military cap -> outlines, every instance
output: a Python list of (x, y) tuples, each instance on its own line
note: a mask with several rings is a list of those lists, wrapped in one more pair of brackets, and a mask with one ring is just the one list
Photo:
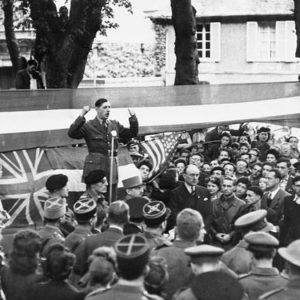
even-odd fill
[(90, 171), (86, 177), (84, 179), (85, 184), (89, 185), (97, 183), (102, 181), (102, 180), (106, 175), (104, 171), (99, 169), (100, 170), (94, 170)]
[(95, 214), (97, 210), (97, 205), (94, 199), (89, 197), (85, 195), (84, 195), (79, 198), (79, 199), (73, 206), (74, 213), (76, 217), (76, 219), (81, 220), (88, 220), (92, 218)]
[(251, 251), (251, 250), (256, 251), (270, 251), (270, 250), (278, 247), (279, 243), (279, 242), (275, 237), (268, 233), (264, 232), (251, 232), (244, 236), (244, 240), (248, 243), (247, 249)]
[(143, 215), (145, 224), (150, 227), (154, 227), (159, 225), (167, 219), (170, 215), (170, 209), (166, 207), (164, 203), (160, 201), (153, 201), (143, 206)]
[(133, 157), (145, 158), (144, 157), (141, 153), (140, 153), (136, 151), (132, 152), (129, 152), (129, 155)]
[(224, 249), (217, 247), (205, 244), (203, 244), (201, 245), (195, 246), (187, 248), (184, 250), (185, 254), (189, 255), (191, 258), (191, 262), (196, 263), (198, 263), (203, 262), (203, 258), (211, 257), (212, 258), (219, 258), (224, 253)]
[(265, 217), (267, 216), (267, 211), (264, 209), (260, 209), (246, 214), (240, 217), (236, 220), (234, 224), (236, 228), (239, 228), (250, 231), (272, 231), (273, 229), (273, 225), (265, 221)]
[(48, 219), (57, 219), (63, 216), (66, 212), (66, 204), (64, 200), (64, 199), (57, 197), (54, 197), (47, 199), (44, 205), (44, 217)]
[(140, 235), (132, 234), (133, 235), (128, 235), (121, 238), (116, 242), (115, 247), (117, 258), (126, 259), (130, 260), (139, 258), (149, 254), (150, 248), (146, 238)]
[(122, 181), (123, 186), (127, 189), (138, 187), (144, 184), (143, 183), (143, 182), (140, 174), (136, 174), (123, 180)]
[(278, 253), (279, 251), (280, 256), (281, 256), (287, 261), (296, 266), (300, 267), (300, 239), (299, 239), (297, 240), (296, 240), (291, 243), (286, 247), (279, 248)]
[(67, 182), (68, 182), (68, 178), (66, 175), (62, 174), (54, 174), (56, 175), (51, 175), (47, 180), (45, 184), (47, 190), (52, 191), (58, 190), (66, 186)]
[(191, 288), (192, 292), (197, 299), (206, 300), (219, 300), (223, 299), (230, 300), (241, 300), (243, 296), (243, 289), (241, 285), (238, 280), (231, 275), (225, 272), (219, 271), (213, 271), (202, 273), (193, 278)]
[(131, 198), (125, 202), (129, 205), (129, 212), (130, 220), (133, 222), (142, 222), (143, 220), (143, 207), (150, 202), (150, 200), (144, 197), (133, 197), (135, 198)]

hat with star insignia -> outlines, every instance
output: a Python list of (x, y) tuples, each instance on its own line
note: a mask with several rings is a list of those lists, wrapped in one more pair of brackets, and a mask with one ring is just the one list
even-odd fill
[(166, 220), (170, 215), (170, 209), (166, 207), (164, 203), (160, 201), (153, 201), (143, 206), (143, 216), (145, 224), (149, 227), (154, 227), (158, 226)]

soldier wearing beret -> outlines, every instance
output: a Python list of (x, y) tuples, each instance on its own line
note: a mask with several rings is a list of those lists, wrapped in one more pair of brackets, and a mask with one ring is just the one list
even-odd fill
[[(223, 276), (229, 276), (233, 279), (237, 278), (236, 274), (227, 268), (220, 260), (221, 256), (225, 251), (221, 248), (209, 245), (204, 244), (202, 245), (195, 246), (185, 249), (185, 253), (190, 257), (190, 262), (193, 274), (197, 277), (201, 274), (204, 274), (208, 272), (214, 272), (214, 274), (221, 273), (226, 275)], [(191, 286), (177, 293), (174, 298), (176, 300), (184, 300), (182, 299), (197, 300), (196, 296), (193, 292)], [(202, 285), (202, 289), (207, 289), (207, 285), (203, 286)]]
[(264, 299), (271, 300), (294, 300), (299, 299), (300, 295), (300, 240), (296, 240), (290, 244), (286, 247), (279, 248), (278, 252), (281, 257), (287, 262), (288, 268), (288, 273), (289, 277), (288, 282), (285, 286), (274, 290), (262, 295), (258, 300), (266, 300)]
[(92, 228), (96, 220), (97, 207), (96, 203), (93, 198), (90, 198), (85, 196), (81, 196), (79, 200), (73, 205), (74, 214), (78, 224), (75, 228), (75, 230), (67, 236), (65, 242), (65, 246), (69, 248), (73, 254), (77, 248), (82, 241), (88, 236), (92, 234)]
[(75, 226), (75, 222), (74, 215), (71, 209), (68, 207), (67, 198), (69, 194), (69, 190), (67, 185), (68, 181), (68, 177), (66, 175), (62, 174), (55, 174), (50, 176), (47, 180), (45, 184), (46, 188), (49, 192), (49, 198), (56, 198), (56, 197), (60, 198), (65, 202), (66, 208), (65, 218), (61, 219), (60, 226), (62, 233), (66, 236), (74, 230)]
[(151, 249), (158, 249), (166, 246), (170, 246), (172, 244), (167, 239), (163, 237), (163, 233), (165, 232), (167, 223), (167, 219), (170, 214), (170, 210), (166, 207), (164, 203), (160, 201), (153, 201), (149, 203), (144, 205), (143, 210), (143, 214), (144, 222), (145, 226), (143, 235), (147, 240), (149, 244)]
[[(90, 110), (90, 106), (84, 106), (80, 115), (70, 127), (68, 133), (71, 138), (80, 139), (85, 139), (89, 153), (85, 160), (83, 174), (83, 179), (87, 176), (89, 172), (96, 169), (100, 169), (104, 171), (108, 179), (109, 177), (110, 168), (111, 144), (112, 136), (115, 136), (115, 150), (118, 149), (118, 138), (122, 139), (126, 141), (133, 137), (136, 137), (138, 133), (138, 121), (134, 111), (129, 108), (130, 119), (129, 117), (130, 128), (126, 128), (119, 123), (118, 121), (109, 119), (110, 111), (111, 107), (110, 103), (107, 99), (101, 98), (95, 102), (95, 108), (97, 115), (93, 120), (86, 122), (85, 116)], [(112, 179), (113, 189), (113, 195), (112, 199), (115, 199), (118, 179), (117, 172), (117, 150), (113, 154), (114, 158), (113, 175)]]
[(224, 253), (222, 257), (222, 261), (231, 269), (238, 274), (243, 274), (248, 273), (251, 269), (251, 265), (252, 259), (250, 253), (247, 249), (247, 243), (243, 238), (247, 233), (252, 232), (263, 231), (267, 232), (272, 231), (274, 227), (271, 223), (267, 223), (265, 219), (267, 214), (266, 210), (261, 210), (263, 209), (248, 213), (242, 216), (235, 221), (235, 227), (237, 231), (237, 235), (241, 234), (242, 238), (235, 247)]
[(105, 195), (107, 191), (108, 182), (104, 171), (99, 169), (97, 170), (93, 170), (87, 174), (87, 175), (84, 179), (84, 181), (86, 185), (86, 192), (82, 195), (89, 197), (89, 198), (93, 198), (97, 205), (98, 209), (103, 209), (107, 210), (108, 206), (108, 204), (106, 200), (105, 199)]
[(44, 220), (45, 224), (38, 232), (41, 237), (42, 241), (41, 254), (44, 255), (46, 254), (48, 248), (55, 243), (59, 243), (63, 244), (65, 240), (64, 236), (60, 229), (60, 219), (64, 217), (66, 210), (66, 206), (65, 201), (61, 198), (55, 197), (57, 198), (51, 198), (46, 201), (44, 205)]
[(265, 293), (278, 287), (285, 286), (286, 284), (286, 280), (279, 273), (278, 269), (273, 267), (273, 259), (276, 253), (276, 249), (279, 245), (279, 241), (271, 235), (265, 232), (252, 232), (246, 235), (244, 239), (248, 244), (247, 248), (251, 255), (252, 259), (252, 267), (251, 271), (247, 274), (241, 275), (239, 279), (240, 282), (244, 288), (244, 290), (249, 298), (249, 300), (256, 300), (261, 295)]
[(93, 296), (89, 296), (89, 300), (96, 300), (100, 299), (105, 300), (115, 300), (113, 299), (132, 300), (151, 299), (146, 292), (143, 285), (143, 280), (147, 264), (149, 260), (150, 248), (145, 237), (138, 235), (128, 235), (118, 240), (115, 245), (115, 249), (117, 257), (117, 263), (118, 273), (120, 277), (118, 283), (111, 288), (105, 291), (94, 292)]

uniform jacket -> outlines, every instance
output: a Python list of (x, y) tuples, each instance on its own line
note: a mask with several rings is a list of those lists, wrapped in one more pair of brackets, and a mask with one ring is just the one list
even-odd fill
[(292, 280), (289, 280), (286, 286), (282, 288), (279, 288), (275, 290), (268, 292), (260, 297), (259, 296), (259, 300), (297, 300), (299, 299), (300, 291), (300, 277), (299, 277)]
[[(136, 116), (132, 116), (129, 118), (130, 128), (126, 128), (117, 121), (115, 120), (108, 120), (107, 128), (96, 118), (87, 122), (84, 117), (79, 116), (70, 127), (68, 133), (69, 137), (77, 139), (84, 139), (88, 147), (89, 155), (86, 157), (84, 165), (83, 178), (91, 171), (97, 169), (101, 169), (105, 171), (108, 177), (110, 165), (110, 158), (109, 151), (111, 147), (111, 138), (112, 140), (111, 131), (117, 131), (117, 138), (121, 138), (127, 140), (138, 135), (138, 122)], [(114, 165), (114, 170), (113, 183), (117, 183), (117, 166), (115, 160)], [(115, 149), (118, 149), (118, 139), (115, 139)]]
[(234, 223), (237, 218), (241, 216), (245, 205), (245, 202), (233, 195), (230, 199), (226, 200), (222, 194), (221, 197), (213, 202), (213, 228), (216, 233), (227, 233), (227, 234), (232, 232)]
[(33, 285), (29, 291), (27, 299), (28, 300), (38, 299), (41, 300), (83, 300), (86, 294), (82, 293), (81, 293), (74, 287), (66, 281), (59, 281), (49, 280), (48, 282), (40, 283)]
[(142, 288), (144, 287), (135, 286), (131, 286), (120, 283), (118, 283), (110, 289), (105, 290), (94, 293), (87, 298), (89, 300), (100, 300), (98, 299), (105, 300), (137, 300), (158, 299), (156, 298), (152, 298), (152, 296), (146, 293), (146, 291)]
[(145, 232), (141, 233), (147, 240), (150, 247), (150, 249), (156, 250), (164, 247), (170, 246), (172, 243), (161, 235), (150, 232), (145, 230)]
[(276, 268), (254, 268), (247, 274), (240, 276), (239, 280), (243, 287), (245, 292), (248, 296), (250, 300), (257, 300), (259, 296), (267, 292), (286, 285), (288, 281), (281, 276)]
[(223, 263), (237, 274), (243, 274), (248, 273), (251, 269), (251, 256), (249, 252), (246, 248), (247, 244), (244, 240), (241, 240), (237, 245), (228, 251), (224, 253), (221, 259)]
[(56, 243), (61, 243), (63, 244), (65, 240), (61, 231), (58, 227), (47, 224), (38, 231), (40, 232), (38, 232), (42, 240), (41, 254), (45, 254), (48, 248), (52, 245)]
[(168, 268), (169, 277), (168, 281), (164, 286), (164, 292), (167, 300), (171, 299), (178, 289), (181, 289), (188, 286), (192, 277), (192, 271), (189, 265), (190, 257), (184, 253), (184, 250), (189, 247), (196, 246), (193, 242), (179, 240), (175, 240), (171, 246), (159, 249), (156, 253), (158, 255), (165, 258)]
[(205, 188), (201, 186), (195, 186), (195, 193), (194, 195), (189, 192), (184, 184), (171, 191), (170, 196), (169, 208), (171, 209), (171, 215), (168, 220), (169, 224), (168, 228), (174, 227), (176, 222), (176, 217), (179, 212), (186, 208), (191, 208), (200, 212), (204, 220), (206, 231), (209, 232), (211, 226), (212, 220), (212, 204), (209, 191)]
[(295, 200), (294, 202), (295, 197), (294, 195), (292, 196), (288, 196), (284, 198), (284, 202), (283, 215), (284, 215), (283, 220), (281, 227), (281, 232), (280, 237), (282, 246), (286, 246), (291, 242), (295, 240), (300, 239), (300, 204), (297, 204)]
[(262, 198), (261, 207), (262, 209), (266, 209), (267, 211), (267, 220), (273, 224), (274, 225), (278, 225), (281, 218), (282, 218), (283, 214), (283, 208), (284, 198), (290, 194), (285, 191), (281, 190), (280, 188), (271, 201), (270, 205), (268, 205), (268, 192), (265, 192)]
[(113, 227), (109, 227), (106, 231), (96, 234), (89, 236), (80, 244), (75, 252), (76, 258), (74, 269), (74, 273), (78, 274), (82, 276), (85, 274), (88, 268), (88, 264), (87, 262), (88, 258), (96, 248), (104, 246), (112, 247), (120, 237), (124, 236), (121, 230), (117, 228)]
[(74, 253), (77, 248), (82, 241), (88, 236), (92, 234), (91, 230), (90, 228), (86, 226), (78, 225), (73, 232), (68, 235), (65, 240), (65, 246), (69, 248), (71, 252), (73, 252)]

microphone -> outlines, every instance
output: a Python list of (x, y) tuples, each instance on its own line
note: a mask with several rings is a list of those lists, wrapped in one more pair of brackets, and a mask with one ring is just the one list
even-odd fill
[(118, 136), (117, 135), (117, 134), (116, 130), (112, 130), (111, 132), (111, 136), (114, 137)]

